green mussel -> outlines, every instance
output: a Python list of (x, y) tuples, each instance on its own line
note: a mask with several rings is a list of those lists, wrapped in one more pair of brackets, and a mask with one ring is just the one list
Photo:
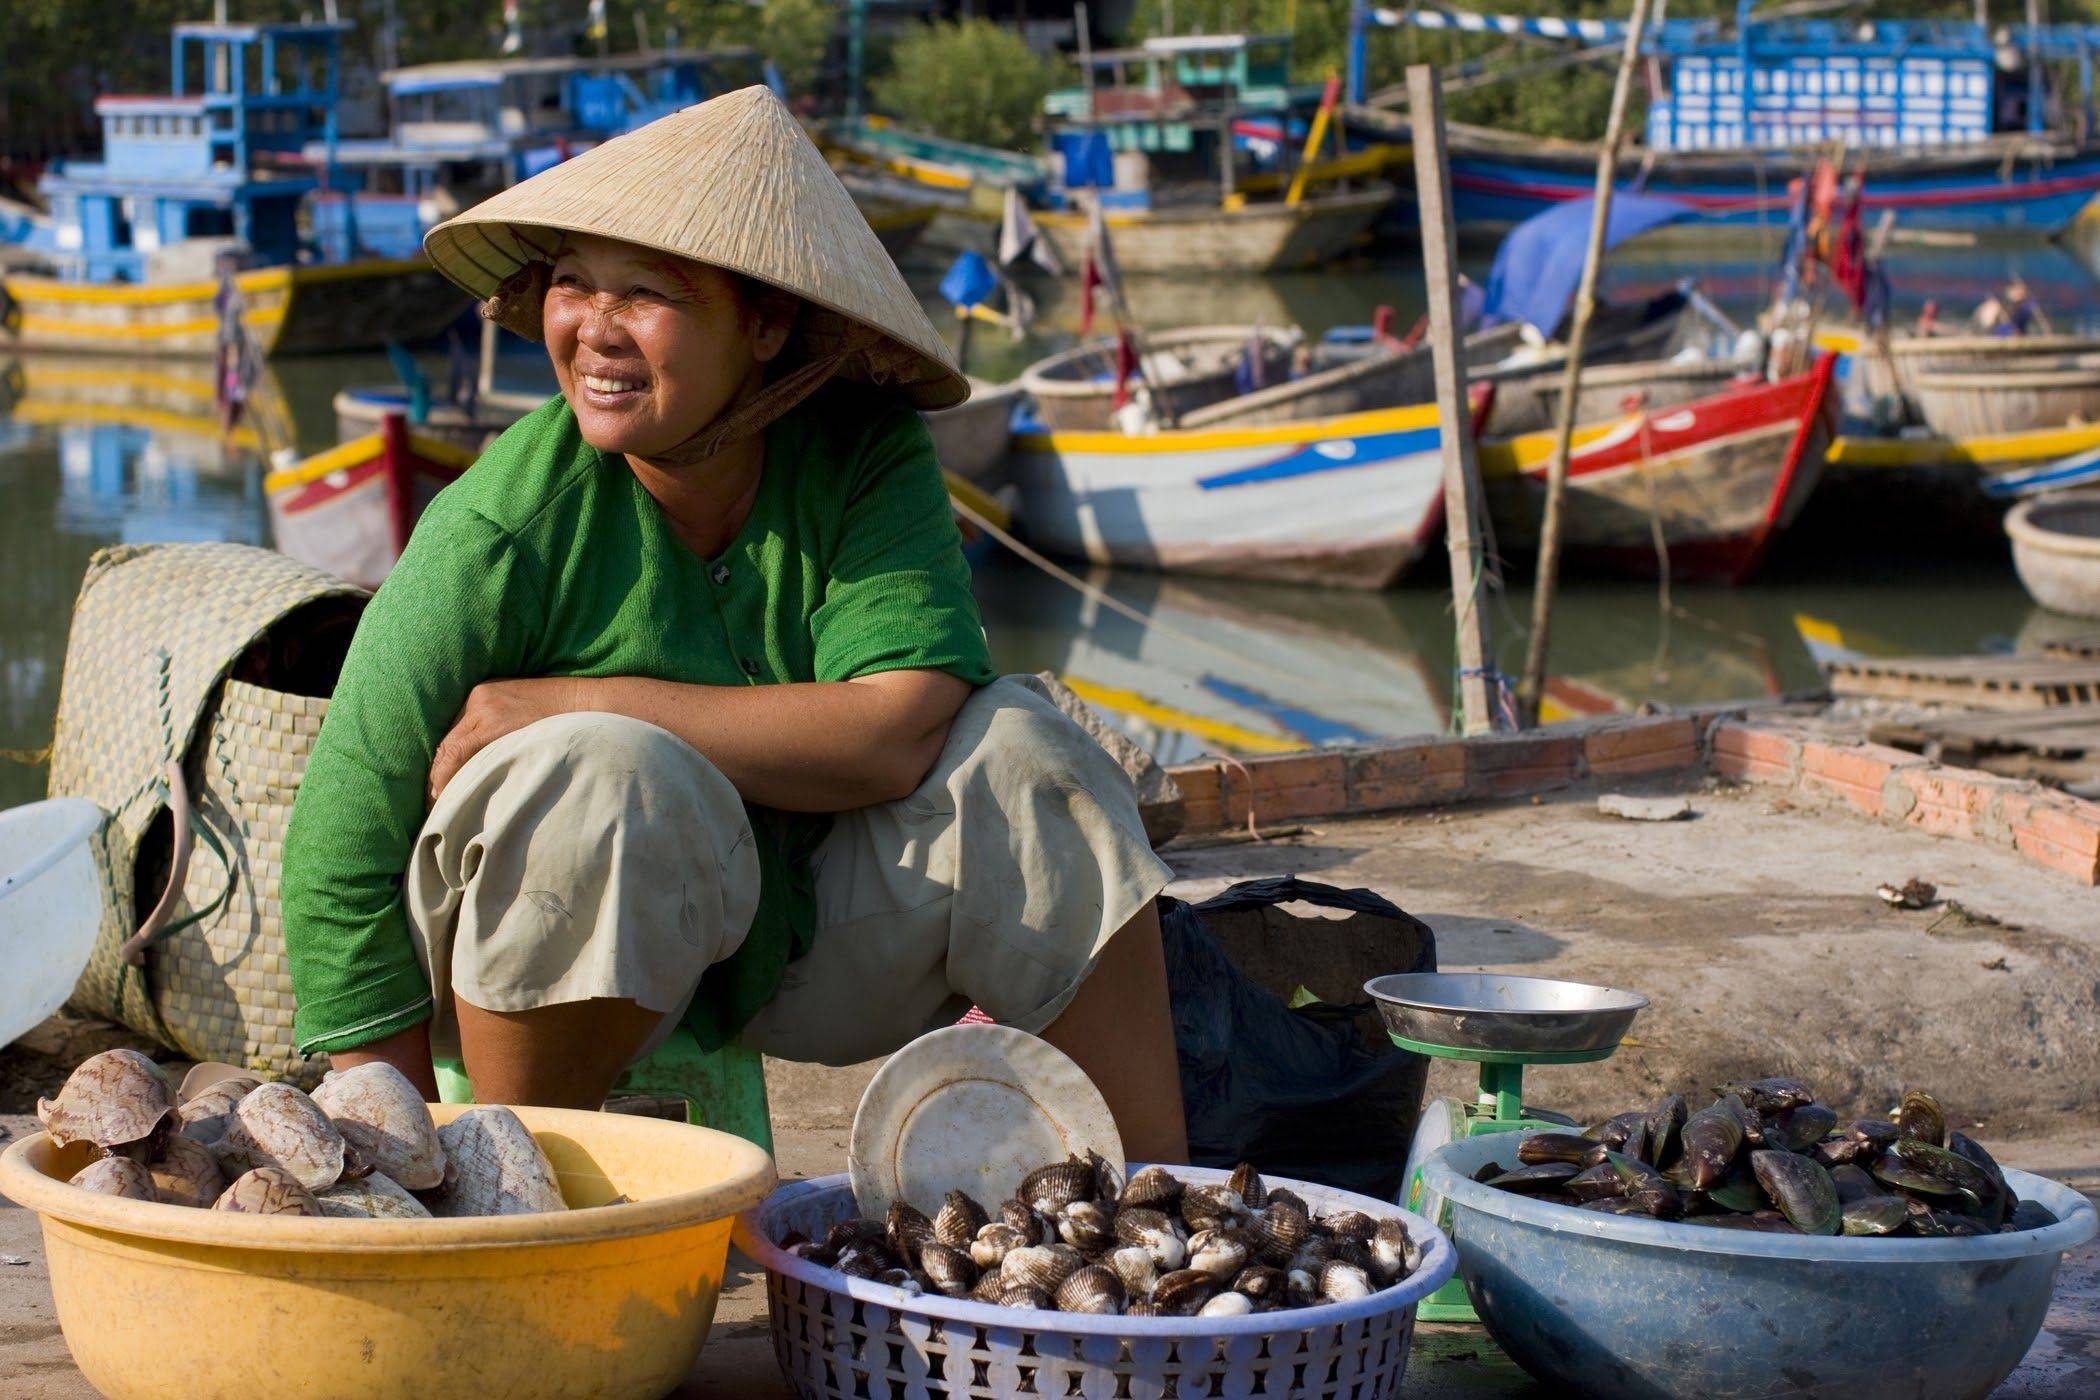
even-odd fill
[(1876, 1194), (1857, 1197), (1845, 1203), (1841, 1210), (1841, 1233), (1851, 1236), (1887, 1235), (1903, 1227), (1910, 1217), (1908, 1202), (1903, 1197), (1887, 1194)]
[(1751, 1153), (1751, 1165), (1759, 1184), (1787, 1219), (1805, 1234), (1830, 1235), (1838, 1234), (1843, 1218), (1836, 1191), (1827, 1171), (1807, 1156), (1767, 1149)]

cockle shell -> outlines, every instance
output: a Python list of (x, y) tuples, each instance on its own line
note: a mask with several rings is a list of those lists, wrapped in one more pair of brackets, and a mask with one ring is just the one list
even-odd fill
[(1411, 1237), (1403, 1221), (1397, 1218), (1389, 1218), (1381, 1221), (1370, 1242), (1370, 1248), (1375, 1274), (1382, 1283), (1390, 1284), (1416, 1271), (1421, 1265), (1422, 1250)]
[(934, 1218), (934, 1235), (942, 1244), (967, 1250), (990, 1221), (985, 1208), (967, 1193), (958, 1189), (948, 1191), (941, 1209)]
[(310, 1192), (325, 1189), (343, 1177), (346, 1161), (346, 1145), (342, 1134), (309, 1096), (289, 1084), (271, 1081), (251, 1090), (234, 1108), (233, 1121), (218, 1149), (222, 1167), (230, 1172), (265, 1167), (282, 1168)]
[(1078, 1251), (1061, 1244), (1047, 1244), (1039, 1246), (1026, 1246), (1009, 1251), (1000, 1265), (1002, 1275), (1010, 1284), (1037, 1288), (1051, 1294), (1069, 1277), (1084, 1265), (1085, 1261)]
[(1045, 1310), (1052, 1306), (1052, 1296), (1040, 1288), (1029, 1285), (1009, 1284), (996, 1300), (999, 1305), (1007, 1308)]
[(532, 1133), (510, 1108), (498, 1105), (469, 1107), (440, 1129), (440, 1140), (453, 1171), (453, 1180), (433, 1210), (445, 1217), (529, 1214), (567, 1209), (554, 1169)]
[(246, 1095), (261, 1084), (260, 1078), (243, 1075), (214, 1081), (185, 1101), (176, 1109), (182, 1135), (217, 1153), (232, 1126), (234, 1109)]
[(1008, 1286), (998, 1268), (992, 1268), (984, 1271), (967, 1296), (972, 1301), (996, 1304), (1002, 1294)]
[(213, 1210), (269, 1215), (318, 1216), (324, 1213), (313, 1195), (291, 1172), (272, 1166), (262, 1166), (248, 1171), (233, 1181), (213, 1205)]
[(317, 1194), (316, 1198), (323, 1216), (345, 1218), (431, 1219), (431, 1212), (413, 1195), (384, 1173), (375, 1171), (355, 1181), (343, 1181)]
[(1143, 1246), (1150, 1252), (1157, 1267), (1165, 1272), (1183, 1268), (1187, 1261), (1187, 1241), (1178, 1223), (1159, 1211), (1147, 1208), (1131, 1208), (1120, 1211), (1115, 1220), (1116, 1237), (1125, 1243)]
[(1254, 1258), (1254, 1244), (1247, 1232), (1228, 1227), (1201, 1231), (1191, 1237), (1188, 1247), (1188, 1267), (1209, 1273), (1223, 1280), (1234, 1279)]
[(120, 1048), (101, 1052), (83, 1061), (69, 1076), (55, 1100), (39, 1099), (36, 1113), (47, 1134), (60, 1146), (87, 1140), (106, 1151), (139, 1158), (146, 1154), (144, 1144), (174, 1113), (174, 1092), (161, 1068), (138, 1051)]
[(1259, 1173), (1251, 1163), (1242, 1162), (1231, 1173), (1227, 1183), (1241, 1198), (1247, 1208), (1251, 1211), (1260, 1211), (1267, 1204), (1267, 1189)]
[(1180, 1203), (1181, 1216), (1192, 1231), (1242, 1224), (1250, 1214), (1238, 1193), (1227, 1186), (1205, 1184), (1186, 1187)]
[(226, 1187), (227, 1181), (215, 1155), (204, 1146), (178, 1133), (169, 1135), (159, 1143), (147, 1166), (157, 1198), (169, 1203), (198, 1208), (209, 1208)]
[(1376, 1233), (1377, 1222), (1370, 1215), (1359, 1211), (1344, 1210), (1322, 1218), (1319, 1223), (1324, 1231), (1335, 1236), (1353, 1236), (1367, 1239)]
[(1274, 1266), (1254, 1265), (1243, 1271), (1233, 1282), (1232, 1287), (1235, 1292), (1245, 1295), (1259, 1307), (1277, 1305), (1283, 1301), (1286, 1287), (1286, 1276), (1283, 1270)]
[(1320, 1278), (1320, 1293), (1323, 1298), (1331, 1302), (1353, 1301), (1369, 1296), (1374, 1289), (1368, 1274), (1362, 1267), (1339, 1260), (1330, 1260)]
[(1125, 1285), (1113, 1270), (1100, 1265), (1089, 1265), (1074, 1272), (1061, 1283), (1052, 1298), (1059, 1310), (1073, 1313), (1112, 1314), (1120, 1312), (1126, 1297)]
[(95, 1193), (151, 1202), (158, 1199), (148, 1170), (136, 1161), (123, 1157), (102, 1157), (89, 1164), (69, 1179), (69, 1184)]
[(1193, 1316), (1203, 1305), (1224, 1288), (1224, 1281), (1204, 1270), (1184, 1269), (1164, 1274), (1153, 1289), (1153, 1300), (1165, 1315)]
[(1075, 1156), (1036, 1169), (1023, 1178), (1017, 1193), (1019, 1199), (1044, 1215), (1053, 1217), (1075, 1201), (1092, 1199), (1097, 1187), (1096, 1171), (1088, 1162)]
[(1149, 1296), (1159, 1277), (1157, 1264), (1149, 1250), (1139, 1244), (1125, 1244), (1111, 1251), (1108, 1257), (1109, 1264), (1122, 1280), (1129, 1294), (1135, 1296)]
[(1263, 1260), (1278, 1265), (1285, 1264), (1312, 1235), (1312, 1225), (1309, 1215), (1286, 1202), (1272, 1200), (1253, 1217), (1251, 1231)]
[(994, 1221), (984, 1226), (969, 1247), (969, 1252), (974, 1263), (984, 1270), (996, 1269), (1011, 1250), (1026, 1246), (1027, 1240), (1021, 1233), (1002, 1221)]
[(1108, 1248), (1116, 1239), (1114, 1209), (1092, 1201), (1077, 1201), (1065, 1207), (1058, 1217), (1060, 1234), (1064, 1241), (1085, 1253), (1094, 1253)]
[(1150, 1165), (1129, 1177), (1119, 1198), (1119, 1204), (1123, 1209), (1146, 1208), (1169, 1212), (1176, 1211), (1184, 1189), (1183, 1183), (1163, 1167)]
[(977, 1281), (979, 1269), (964, 1250), (932, 1240), (923, 1245), (919, 1257), (920, 1267), (940, 1293), (950, 1297), (965, 1297)]
[(1254, 1301), (1243, 1294), (1232, 1290), (1219, 1294), (1204, 1304), (1198, 1311), (1198, 1316), (1211, 1317), (1228, 1317), (1248, 1315), (1255, 1311)]
[(935, 1239), (933, 1222), (922, 1212), (902, 1199), (890, 1203), (885, 1222), (885, 1243), (892, 1254), (903, 1261), (916, 1260), (923, 1246)]
[(407, 1190), (428, 1190), (443, 1182), (445, 1159), (434, 1120), (420, 1093), (397, 1068), (380, 1060), (330, 1073), (315, 1090), (311, 1098), (363, 1160)]

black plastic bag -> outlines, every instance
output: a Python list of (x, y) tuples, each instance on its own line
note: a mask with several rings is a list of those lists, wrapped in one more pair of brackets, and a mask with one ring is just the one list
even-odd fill
[[(1392, 1045), (1361, 985), (1381, 973), (1436, 970), (1432, 930), (1372, 891), (1342, 889), (1287, 876), (1244, 882), (1197, 906), (1163, 897), (1161, 915), (1181, 1083), (1193, 1163), (1225, 1168), (1247, 1160), (1266, 1174), (1301, 1179), (1391, 1200), (1398, 1191), (1426, 1085), (1427, 1061)], [(1296, 902), (1351, 912), (1346, 921), (1292, 914), (1280, 906)], [(1320, 999), (1295, 1010), (1287, 1004), (1300, 987)]]

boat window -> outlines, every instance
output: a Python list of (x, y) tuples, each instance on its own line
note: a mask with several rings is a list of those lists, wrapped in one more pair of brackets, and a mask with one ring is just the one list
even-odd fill
[(185, 234), (189, 237), (231, 236), (234, 231), (232, 210), (200, 205), (193, 205), (188, 207), (185, 225)]

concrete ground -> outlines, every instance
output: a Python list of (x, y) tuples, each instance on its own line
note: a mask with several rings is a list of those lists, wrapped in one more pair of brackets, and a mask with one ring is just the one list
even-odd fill
[[(1330, 824), (1259, 844), (1237, 841), (1166, 851), (1180, 879), (1172, 892), (1195, 900), (1239, 879), (1286, 872), (1379, 890), (1435, 928), (1444, 970), (1500, 969), (1628, 986), (1654, 999), (1618, 1055), (1603, 1064), (1534, 1070), (1528, 1098), (1589, 1118), (1744, 1073), (1797, 1073), (1842, 1110), (1878, 1111), (1909, 1085), (1928, 1087), (2001, 1161), (2100, 1192), (2100, 1138), (2091, 1121), (2100, 1099), (2100, 894), (2024, 864), (2013, 854), (1791, 805), (1754, 792), (1716, 788), (1693, 792), (1694, 819), (1666, 825), (1633, 824), (1597, 814), (1593, 794)], [(0, 1254), (28, 1261), (0, 1267), (0, 1394), (30, 1400), (69, 1400), (94, 1394), (71, 1366), (56, 1327), (34, 1219), (0, 1201)], [(2028, 1400), (2100, 1394), (2100, 1249), (2089, 1243), (2067, 1258), (2044, 1333), (2000, 1394)], [(779, 1166), (785, 1178), (841, 1171), (854, 1107), (875, 1065), (840, 1070), (769, 1064)], [(684, 1394), (786, 1396), (771, 1358), (762, 1279), (745, 1263), (725, 1292), (708, 1347)], [(1470, 1328), (1421, 1327), (1406, 1392), (1423, 1398), (1544, 1395)], [(1942, 904), (1899, 913), (1875, 898), (1874, 886), (1917, 876), (1941, 887)], [(1466, 1092), (1460, 1066), (1438, 1065), (1431, 1093)], [(23, 1076), (18, 1051), (0, 1055), (0, 1085)], [(31, 1119), (0, 1115), (0, 1131), (34, 1131)]]

